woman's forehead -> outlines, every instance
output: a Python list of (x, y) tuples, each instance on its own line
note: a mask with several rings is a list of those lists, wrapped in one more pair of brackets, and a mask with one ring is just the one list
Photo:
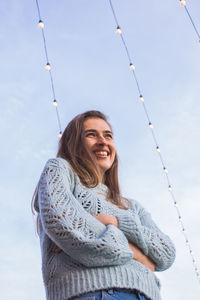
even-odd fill
[(108, 123), (102, 119), (98, 118), (89, 118), (84, 121), (84, 129), (87, 130), (89, 129), (93, 129), (101, 131), (112, 131)]

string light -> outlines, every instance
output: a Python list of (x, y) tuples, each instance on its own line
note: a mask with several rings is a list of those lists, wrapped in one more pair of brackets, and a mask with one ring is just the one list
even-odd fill
[(62, 132), (59, 132), (58, 136), (59, 140), (62, 136)]
[(56, 100), (54, 100), (52, 104), (53, 104), (54, 107), (58, 107), (56, 106), (58, 105)]
[(149, 128), (152, 129), (153, 129), (153, 125), (150, 121), (149, 123)]
[(121, 32), (121, 29), (118, 25), (117, 27), (116, 32), (117, 35), (119, 35), (123, 32)]
[(39, 20), (38, 27), (42, 29), (44, 28), (44, 24), (42, 20)]
[(158, 145), (156, 148), (156, 150), (159, 154), (160, 153), (160, 149)]
[[(169, 184), (169, 179), (167, 170), (164, 163), (163, 158), (160, 152), (160, 148), (158, 146), (156, 137), (153, 128), (152, 124), (150, 121), (149, 115), (147, 109), (145, 105), (143, 96), (142, 95), (141, 90), (135, 71), (133, 73), (137, 88), (140, 96), (139, 97), (141, 103), (142, 101), (144, 110), (149, 123), (149, 127), (153, 130), (151, 130), (152, 136), (156, 145), (156, 150), (159, 154), (160, 160), (163, 167), (164, 173), (165, 173), (168, 184), (168, 190), (173, 200), (173, 202), (177, 212), (179, 221), (182, 227), (182, 231), (186, 242), (189, 247), (189, 252), (192, 257), (193, 265), (195, 261), (195, 265), (196, 263), (195, 259), (194, 261), (193, 253), (190, 246), (188, 238), (186, 235), (186, 231), (184, 226), (183, 225), (182, 217), (181, 216), (178, 206), (178, 204), (172, 191), (172, 188), (170, 182)], [(120, 34), (121, 38), (123, 44), (129, 60), (130, 66), (132, 65), (131, 58), (123, 35), (121, 32), (121, 29), (117, 18), (112, 4), (112, 0), (109, 0), (110, 5), (113, 15), (114, 18), (117, 25), (117, 29), (120, 29), (120, 31), (117, 33)], [(185, 5), (185, 1), (180, 1), (181, 6), (185, 6), (185, 8), (191, 19), (191, 17)], [(198, 268), (197, 270), (198, 274), (199, 274)], [(199, 39), (200, 41), (200, 37), (199, 35)], [(197, 274), (196, 271), (195, 274)]]
[(170, 184), (168, 187), (169, 192), (170, 191), (172, 191), (172, 188)]
[(168, 170), (164, 167), (163, 166), (163, 171), (166, 173), (168, 173)]
[(181, 7), (185, 7), (184, 8), (189, 18), (191, 23), (198, 38), (199, 43), (200, 41), (200, 35), (199, 31), (198, 31), (194, 21), (186, 5), (186, 1), (182, 0), (179, 1)]
[(140, 99), (139, 97), (140, 102), (144, 102), (144, 99), (142, 95), (140, 95)]
[(131, 63), (130, 64), (130, 70), (134, 71), (135, 70), (135, 66)]
[(56, 109), (57, 121), (58, 119), (59, 132), (58, 137), (61, 138), (62, 134), (61, 124), (60, 119), (59, 112), (57, 106), (58, 104), (56, 100), (55, 101), (56, 97), (54, 83), (53, 77), (51, 69), (51, 66), (49, 62), (48, 54), (47, 50), (47, 46), (44, 29), (44, 24), (41, 17), (39, 5), (38, 0), (36, 0), (36, 3), (39, 20), (38, 25), (40, 29), (41, 27), (42, 36), (43, 40), (44, 48), (45, 53), (46, 61), (45, 69), (49, 72), (50, 80), (52, 91), (53, 98), (54, 100), (52, 104)]
[(50, 63), (47, 63), (45, 67), (46, 70), (49, 71), (50, 71), (51, 67), (50, 68)]
[(186, 5), (186, 1), (182, 0), (180, 0), (180, 6), (183, 7)]

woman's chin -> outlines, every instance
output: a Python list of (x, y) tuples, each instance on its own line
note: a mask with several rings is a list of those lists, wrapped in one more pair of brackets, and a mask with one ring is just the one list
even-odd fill
[(111, 168), (111, 166), (112, 165), (108, 164), (103, 163), (105, 164), (101, 163), (97, 163), (97, 164), (99, 168), (101, 173), (104, 174), (107, 170)]

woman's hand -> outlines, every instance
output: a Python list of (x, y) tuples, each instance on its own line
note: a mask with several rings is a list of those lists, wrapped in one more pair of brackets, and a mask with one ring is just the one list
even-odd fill
[(93, 217), (95, 218), (102, 223), (107, 226), (107, 225), (111, 224), (117, 227), (118, 227), (118, 221), (117, 217), (111, 215), (105, 214), (101, 214), (103, 215), (98, 215)]
[(131, 243), (129, 241), (129, 246), (133, 253), (133, 259), (134, 259), (139, 262), (146, 266), (148, 268), (153, 272), (155, 271), (155, 264), (152, 260), (142, 253), (142, 251)]
[(52, 253), (53, 252), (57, 254), (61, 252), (62, 251), (55, 243), (52, 249)]

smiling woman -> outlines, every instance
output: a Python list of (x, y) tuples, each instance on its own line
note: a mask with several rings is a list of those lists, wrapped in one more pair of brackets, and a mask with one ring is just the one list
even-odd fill
[(47, 300), (86, 299), (119, 299), (160, 300), (160, 284), (153, 271), (163, 271), (171, 266), (175, 257), (175, 249), (169, 237), (160, 231), (151, 218), (150, 214), (135, 200), (127, 199), (121, 196), (118, 179), (118, 158), (114, 142), (112, 129), (105, 115), (97, 111), (89, 111), (75, 117), (67, 126), (60, 141), (57, 158), (48, 160), (40, 178), (34, 204), (35, 209), (38, 213), (39, 234), (41, 242), (42, 258), (42, 268)]
[(96, 165), (98, 166), (100, 175), (101, 175), (101, 182), (103, 182), (104, 178), (104, 173), (112, 167), (115, 157), (115, 146), (113, 136), (113, 134), (110, 127), (107, 122), (106, 123), (103, 119), (97, 118), (89, 118), (84, 121), (84, 128), (85, 138), (86, 144), (90, 152), (94, 154), (94, 156), (96, 159)]

